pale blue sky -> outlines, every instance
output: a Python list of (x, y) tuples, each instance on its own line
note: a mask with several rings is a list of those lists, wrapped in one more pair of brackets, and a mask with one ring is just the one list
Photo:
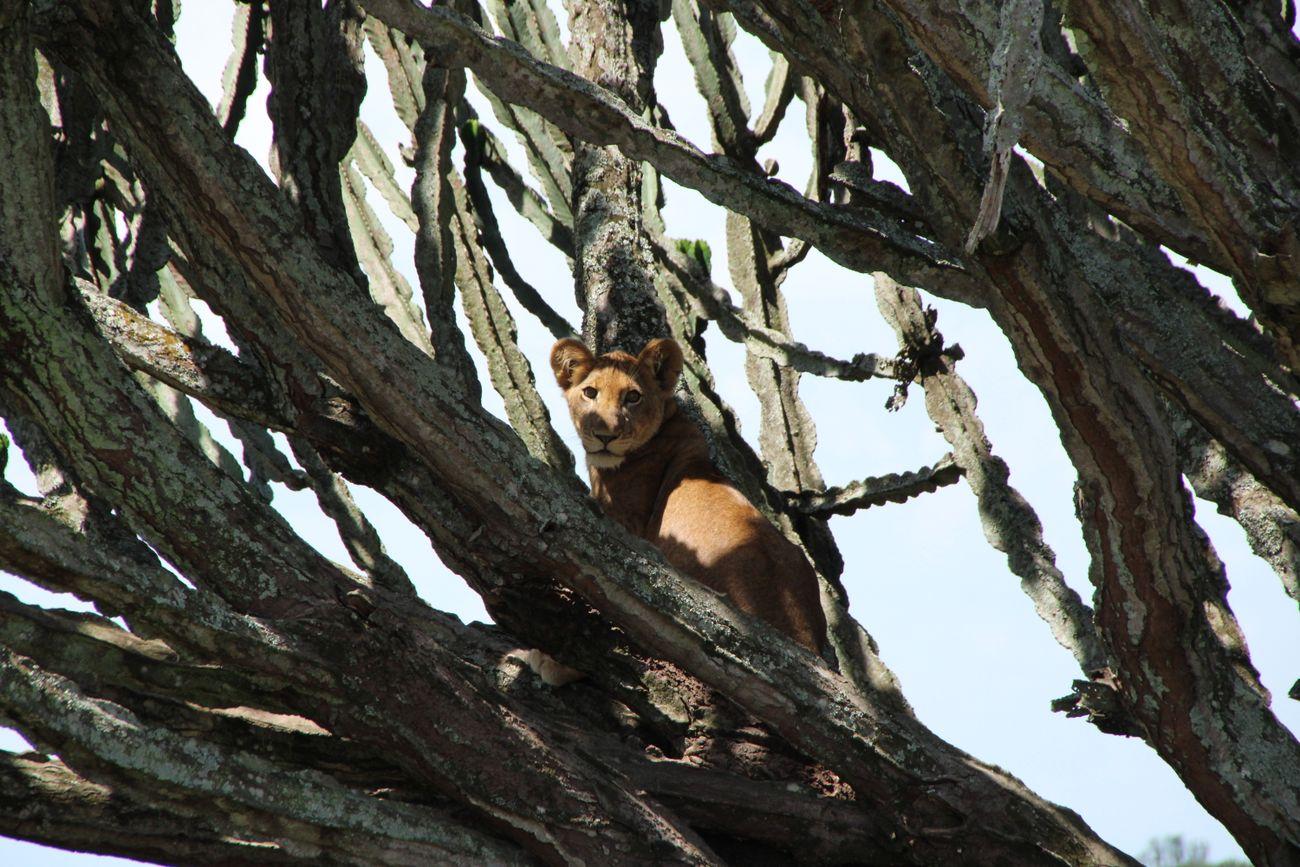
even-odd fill
[[(846, 562), (844, 577), (855, 615), (875, 637), (921, 719), (943, 737), (980, 758), (1008, 768), (1039, 794), (1078, 811), (1105, 839), (1137, 855), (1152, 837), (1178, 833), (1209, 842), (1214, 859), (1241, 855), (1223, 828), (1198, 806), (1170, 769), (1140, 742), (1101, 734), (1088, 724), (1050, 712), (1049, 701), (1066, 693), (1078, 672), (1072, 657), (1054, 642), (998, 553), (984, 541), (971, 492), (960, 484), (902, 505), (874, 509), (831, 521)], [(938, 328), (967, 351), (959, 369), (974, 388), (993, 447), (1012, 467), (1011, 481), (1037, 510), (1067, 581), (1090, 601), (1086, 553), (1073, 511), (1073, 476), (1042, 397), (1017, 371), (1007, 342), (983, 312), (928, 298), (940, 312)], [(948, 450), (926, 417), (919, 390), (900, 413), (884, 412), (889, 383), (852, 384), (804, 376), (801, 393), (818, 424), (817, 459), (829, 484), (931, 464)], [(1240, 528), (1198, 501), (1198, 517), (1228, 566), (1233, 606), (1278, 714), (1293, 730), (1300, 730), (1300, 704), (1285, 698), (1300, 652), (1295, 606), (1266, 565), (1250, 554)], [(876, 313), (870, 278), (839, 268), (814, 251), (784, 284), (795, 338), (844, 359), (861, 350), (893, 355), (895, 339)], [(478, 597), (437, 562), (427, 541), (387, 502), (365, 489), (353, 489), (384, 536), (390, 554), (405, 566), (428, 601), (467, 620), (486, 619)], [(215, 105), (229, 44), (230, 4), (209, 0), (185, 4), (177, 43), (187, 69)], [(578, 321), (567, 264), (502, 199), (495, 208), (520, 270), (571, 321)], [(655, 84), (678, 130), (706, 150), (710, 145), (705, 113), (675, 33), (669, 28)], [(715, 281), (728, 286), (722, 211), (692, 192), (668, 183), (665, 219), (670, 235), (709, 240)], [(746, 385), (742, 352), (710, 331), (710, 359), (722, 393), (740, 415), (746, 437), (756, 443), (758, 404)], [(276, 504), (306, 538), (337, 561), (349, 562), (331, 523), (320, 514), (311, 495), (276, 487)], [(560, 433), (576, 448), (559, 396), (545, 369), (551, 336), (515, 306), (522, 347), (531, 361)], [(778, 138), (762, 154), (778, 159), (781, 177), (802, 190), (809, 167), (801, 104), (795, 102)], [(381, 67), (372, 56), (364, 117), (399, 167), (395, 146), (409, 138), (391, 110)], [(264, 164), (270, 141), (265, 82), (251, 101), (238, 141)], [(19, 865), (86, 864), (89, 858), (0, 838), (0, 863)], [(759, 106), (768, 60), (766, 49), (742, 34), (736, 49), (753, 105)], [(372, 194), (372, 207), (383, 216), (396, 244), (395, 262), (414, 286), (411, 235)], [(0, 587), (45, 604), (78, 604), (68, 596), (57, 600), (1, 574)], [(12, 459), (5, 476), (25, 491), (33, 486), (21, 460)], [(1205, 284), (1235, 304), (1228, 281), (1199, 269)], [(510, 135), (497, 127), (519, 166), (525, 165)], [(499, 398), (488, 388), (486, 408), (501, 415)], [(899, 181), (894, 168), (881, 159), (878, 173)], [(491, 111), (481, 98), (475, 101), (481, 116), (493, 124)], [(219, 336), (219, 323), (205, 315), (209, 336)], [(223, 425), (214, 422), (214, 433), (230, 442)], [(398, 180), (409, 187), (410, 171), (402, 167)], [(15, 748), (11, 735), (0, 746)]]

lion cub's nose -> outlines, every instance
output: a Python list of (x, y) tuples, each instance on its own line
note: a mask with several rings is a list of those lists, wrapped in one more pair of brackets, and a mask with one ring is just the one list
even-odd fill
[(616, 434), (605, 435), (601, 434), (593, 434), (602, 444), (607, 445), (618, 437)]

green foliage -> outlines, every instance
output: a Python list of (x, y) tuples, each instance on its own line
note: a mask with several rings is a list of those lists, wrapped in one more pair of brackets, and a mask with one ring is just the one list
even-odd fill
[(462, 135), (465, 140), (472, 141), (481, 146), (485, 138), (485, 135), (481, 124), (476, 118), (470, 118), (463, 123), (462, 128)]
[(1185, 841), (1182, 835), (1170, 835), (1163, 838), (1153, 838), (1139, 857), (1142, 863), (1148, 867), (1250, 867), (1246, 862), (1233, 859), (1215, 862), (1208, 861), (1209, 845), (1202, 841)]
[(706, 273), (710, 272), (711, 260), (711, 249), (707, 242), (703, 240), (677, 239), (675, 243), (678, 250), (700, 264)]

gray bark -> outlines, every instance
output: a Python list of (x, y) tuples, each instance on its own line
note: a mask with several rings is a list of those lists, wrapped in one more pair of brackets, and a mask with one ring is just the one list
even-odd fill
[[(0, 569), (92, 602), (99, 614), (71, 615), (0, 597), (0, 720), (21, 730), (40, 752), (0, 756), (0, 833), (159, 861), (363, 863), (1132, 863), (1068, 811), (938, 738), (916, 719), (871, 639), (847, 613), (830, 516), (913, 497), (964, 478), (975, 493), (988, 537), (1088, 678), (1059, 708), (1146, 741), (1260, 864), (1290, 864), (1300, 851), (1300, 747), (1273, 716), (1226, 600), (1223, 568), (1192, 518), (1181, 476), (1238, 522), (1296, 596), (1295, 164), (1294, 50), (1264, 11), (1171, 1), (1122, 19), (1105, 4), (1070, 2), (1064, 20), (1034, 3), (954, 10), (918, 0), (676, 2), (672, 10), (711, 116), (715, 155), (673, 133), (651, 85), (666, 5), (575, 0), (567, 50), (545, 3), (488, 3), (500, 40), (478, 7), (278, 0), (244, 9), (217, 115), (182, 73), (168, 38), (175, 10), (97, 0), (0, 0), (0, 413), (41, 479), (37, 498), (0, 484)], [(725, 472), (814, 562), (823, 578), (835, 658), (818, 659), (683, 576), (590, 509), (541, 400), (495, 276), (556, 336), (571, 334), (497, 225), (489, 184), (571, 260), (589, 343), (636, 352), (649, 337), (674, 334), (687, 352), (686, 391)], [(1096, 592), (1091, 609), (1065, 586), (1035, 519), (985, 435), (969, 391), (911, 286), (987, 308), (1051, 408), (1080, 479), (1078, 503)], [(915, 378), (954, 453), (931, 468), (827, 489), (814, 458), (815, 426), (799, 395), (800, 375), (896, 379), (899, 400)], [(838, 360), (793, 339), (781, 282), (812, 248), (876, 281), (903, 351)], [(346, 483), (367, 485), (398, 506), (482, 599), (498, 625), (468, 627), (420, 601)], [(713, 283), (702, 245), (668, 240), (658, 206), (661, 173), (726, 207), (730, 269), (743, 309)], [(363, 37), (385, 63), (393, 107), (412, 132), (417, 180), (408, 197), (358, 116)], [(708, 321), (748, 351), (747, 372), (763, 411), (759, 460), (712, 383), (702, 334)], [(321, 557), (268, 503), (274, 480), (314, 490), (361, 572)], [(806, 104), (814, 171), (802, 196), (756, 163), (797, 92)], [(273, 87), (275, 181), (231, 143), (262, 52)], [(365, 196), (369, 183), (415, 234), (427, 333)], [(1260, 325), (1230, 315), (1159, 254), (1159, 243), (1232, 273)], [(739, 23), (777, 51), (762, 110), (754, 119), (729, 45)], [(488, 416), (453, 308), (458, 295), (509, 423)], [(587, 676), (559, 691), (543, 686), (523, 663), (537, 647)], [(189, 399), (231, 421), (245, 447), (241, 464), (200, 425)], [(222, 316), (239, 354), (212, 347), (197, 328), (191, 294)], [(912, 194), (872, 180), (868, 142), (903, 166)], [(466, 69), (488, 93), (496, 120), (477, 118), (463, 99)], [(528, 166), (510, 166), (493, 125), (519, 137)], [(1048, 167), (1036, 177), (1011, 148), (1017, 140)], [(286, 433), (302, 471), (276, 448), (270, 432)], [(451, 158), (457, 132), (466, 148), (463, 178)]]
[[(575, 291), (584, 312), (583, 339), (599, 354), (618, 349), (635, 355), (650, 339), (669, 335), (667, 319), (654, 286), (652, 252), (643, 224), (645, 211), (642, 166), (613, 146), (578, 141), (574, 144), (572, 211), (574, 215), (574, 254)], [(654, 65), (661, 48), (658, 32), (658, 4), (644, 0), (578, 0), (571, 4), (570, 64), (575, 72), (621, 99), (629, 112), (644, 117), (653, 101), (652, 84)]]
[[(1285, 864), (1299, 845), (1289, 808), (1275, 808), (1300, 796), (1293, 782), (1298, 748), (1293, 736), (1275, 720), (1253, 670), (1240, 664), (1242, 639), (1224, 600), (1223, 570), (1191, 517), (1169, 432), (1157, 412), (1152, 384), (1128, 363), (1111, 318), (1099, 309), (1095, 284), (1114, 277), (1108, 266), (1134, 266), (1133, 260), (1103, 258), (1096, 235), (1071, 214), (1050, 207), (1028, 172), (1012, 170), (1001, 229), (977, 251), (978, 265), (987, 273), (989, 311), (1011, 339), (1022, 368), (1048, 400), (1081, 479), (1080, 512), (1093, 561), (1098, 625), (1116, 663), (1122, 704), (1145, 728), (1145, 737), (1255, 859)], [(943, 238), (952, 242), (973, 220), (978, 200), (978, 138), (972, 126), (951, 123), (963, 96), (929, 69), (919, 76), (910, 65), (911, 48), (888, 17), (867, 3), (857, 4), (838, 48), (857, 62), (839, 66), (832, 51), (802, 53), (801, 59), (863, 117), (875, 116), (881, 141), (903, 166)], [(827, 44), (827, 32), (807, 17), (770, 16), (771, 5), (730, 4), (776, 46)], [(1172, 723), (1143, 697), (1177, 682), (1184, 723)], [(1226, 755), (1215, 746), (1230, 732), (1249, 731), (1253, 747)], [(1262, 782), (1272, 793), (1262, 802), (1241, 794)]]

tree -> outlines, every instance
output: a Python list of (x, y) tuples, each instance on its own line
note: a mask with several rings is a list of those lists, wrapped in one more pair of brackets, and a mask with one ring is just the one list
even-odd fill
[[(666, 5), (571, 0), (568, 48), (544, 4), (271, 1), (242, 3), (225, 98), (215, 114), (181, 70), (168, 39), (179, 3), (0, 0), (0, 414), (41, 479), (41, 497), (0, 494), (0, 568), (94, 602), (99, 615), (69, 614), (0, 597), (0, 709), (43, 752), (4, 756), (0, 831), (61, 845), (169, 862), (519, 862), (1134, 863), (1065, 809), (939, 739), (915, 717), (868, 634), (848, 614), (829, 515), (922, 493), (965, 477), (988, 534), (1082, 674), (1059, 709), (1149, 744), (1260, 865), (1300, 860), (1300, 749), (1272, 712), (1227, 602), (1224, 569), (1194, 519), (1183, 479), (1237, 520), (1298, 598), (1297, 226), (1297, 51), (1289, 7), (1162, 0), (1122, 11), (1112, 4), (1004, 1), (999, 12), (912, 0), (674, 2), (671, 10), (711, 113), (715, 154), (675, 135), (651, 87)], [(671, 333), (689, 350), (682, 401), (709, 434), (720, 464), (817, 566), (832, 647), (823, 661), (732, 610), (590, 510), (540, 399), (494, 276), (559, 337), (575, 331), (517, 269), (493, 211), (489, 182), (571, 260), (586, 340), (603, 351)], [(951, 348), (911, 287), (987, 309), (1050, 407), (1078, 476), (1078, 514), (1092, 558), (1093, 608), (1065, 585), (1031, 511), (987, 441)], [(899, 403), (916, 383), (953, 456), (923, 470), (828, 490), (813, 459), (814, 427), (798, 396), (799, 375), (895, 379)], [(791, 340), (780, 282), (810, 248), (874, 279), (877, 305), (900, 337), (897, 357), (832, 358)], [(429, 536), (440, 557), (483, 597), (496, 626), (464, 625), (420, 600), (342, 480), (377, 490)], [(742, 307), (712, 283), (708, 249), (671, 240), (659, 216), (660, 175), (728, 208), (728, 259)], [(358, 118), (363, 41), (386, 63), (394, 107), (413, 134), (410, 197)], [(704, 359), (706, 323), (746, 348), (748, 377), (763, 406), (762, 459), (741, 440)], [(359, 571), (322, 558), (267, 504), (269, 480), (312, 489), (339, 527)], [(770, 177), (757, 158), (797, 95), (806, 107), (815, 171), (804, 195)], [(232, 143), (262, 55), (272, 87), (275, 180)], [(740, 25), (775, 52), (764, 108), (753, 121), (727, 45)], [(423, 314), (393, 264), (365, 191), (374, 189), (414, 231)], [(1230, 275), (1255, 317), (1238, 320), (1159, 252), (1160, 244)], [(583, 683), (551, 691), (523, 663), (533, 647), (588, 675)], [(228, 419), (243, 444), (243, 467), (196, 422), (189, 399)], [(510, 426), (484, 412), (467, 340), (483, 352)], [(219, 313), (240, 351), (236, 357), (202, 338), (190, 299)], [(476, 117), (464, 99), (466, 68), (495, 97), (495, 122)], [(872, 178), (872, 148), (901, 165), (910, 193)], [(493, 126), (520, 137), (533, 181), (505, 158)], [(286, 435), (294, 467), (270, 433)]]
[(1159, 839), (1153, 839), (1142, 855), (1143, 863), (1153, 867), (1244, 867), (1244, 862), (1234, 861), (1217, 862), (1212, 866), (1208, 860), (1208, 847), (1203, 842), (1186, 842), (1180, 834)]

